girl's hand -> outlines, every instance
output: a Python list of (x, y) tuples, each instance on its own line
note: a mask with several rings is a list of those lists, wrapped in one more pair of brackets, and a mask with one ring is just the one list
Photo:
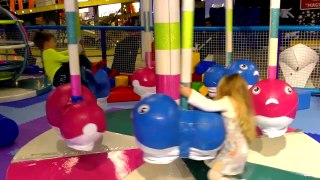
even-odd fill
[(190, 88), (185, 87), (182, 85), (180, 85), (180, 93), (184, 96), (188, 98), (189, 98), (192, 92), (192, 89)]

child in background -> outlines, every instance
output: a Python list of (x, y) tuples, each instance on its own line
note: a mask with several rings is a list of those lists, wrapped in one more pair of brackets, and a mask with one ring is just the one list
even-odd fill
[(226, 129), (226, 139), (222, 148), (219, 152), (217, 156), (213, 161), (208, 163), (211, 169), (208, 173), (208, 177), (210, 180), (231, 179), (237, 179), (238, 176), (241, 176), (244, 171), (248, 152), (248, 146), (254, 139), (256, 135), (256, 129), (254, 119), (254, 113), (252, 109), (251, 100), (247, 87), (247, 84), (240, 74), (233, 74), (235, 75), (226, 76), (221, 80), (217, 88), (217, 96), (214, 100), (208, 99), (196, 91), (182, 86), (180, 87), (181, 94), (187, 97), (190, 104), (202, 110), (210, 112), (221, 112), (223, 117)]
[[(42, 51), (42, 55), (45, 72), (53, 84), (53, 86), (57, 87), (70, 82), (70, 78), (69, 61), (68, 51), (64, 51), (58, 52), (56, 49), (56, 40), (54, 35), (50, 33), (41, 31), (36, 33), (34, 37), (34, 42), (37, 47)], [(91, 69), (91, 63), (86, 56), (82, 55), (79, 56), (80, 62), (80, 66), (84, 67), (88, 69)], [(82, 50), (83, 52), (82, 48), (79, 48), (80, 54)], [(81, 47), (83, 46), (78, 46)]]

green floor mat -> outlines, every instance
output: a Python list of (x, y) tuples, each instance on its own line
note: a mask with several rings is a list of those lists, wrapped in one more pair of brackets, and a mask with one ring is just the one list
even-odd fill
[(132, 110), (130, 109), (126, 110), (123, 110), (111, 112), (107, 112), (105, 113), (107, 121), (107, 130), (111, 132), (114, 132), (127, 135), (133, 135), (133, 126), (132, 121), (130, 117)]

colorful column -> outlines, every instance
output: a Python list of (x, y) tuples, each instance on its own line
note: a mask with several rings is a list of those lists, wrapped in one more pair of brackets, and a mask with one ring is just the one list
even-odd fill
[(268, 59), (268, 74), (267, 72), (268, 79), (276, 79), (277, 71), (277, 67), (278, 47), (278, 31), (279, 27), (280, 7), (280, 0), (271, 0), (270, 5), (270, 20), (269, 39)]
[[(182, 1), (182, 29), (181, 34), (182, 32), (181, 39), (182, 44), (181, 51), (181, 84), (187, 87), (191, 87), (192, 77), (192, 60), (193, 46), (194, 24), (194, 15), (195, 1), (193, 0), (186, 0)], [(181, 97), (181, 99), (180, 104), (182, 109), (188, 109), (188, 103), (186, 98), (185, 97)]]
[(151, 68), (152, 67), (151, 63), (152, 57), (152, 44), (153, 34), (151, 30), (150, 32), (151, 22), (151, 14), (152, 4), (152, 0), (142, 0), (141, 2), (140, 0), (141, 8), (141, 24), (144, 28), (144, 32), (143, 30), (141, 34), (142, 38), (142, 60), (145, 61), (147, 67)]
[(67, 25), (68, 44), (69, 56), (69, 64), (71, 80), (72, 92), (72, 98), (73, 102), (76, 102), (82, 99), (81, 94), (81, 79), (80, 75), (79, 56), (79, 50), (78, 43), (80, 39), (80, 26), (77, 0), (68, 0), (64, 2), (66, 15)]
[(157, 82), (156, 85), (157, 89), (157, 93), (165, 94), (169, 96), (178, 102), (180, 98), (179, 88), (180, 84), (180, 0), (154, 0), (154, 27), (155, 41), (156, 75)]
[(226, 0), (225, 9), (225, 20), (226, 28), (225, 32), (226, 36), (226, 66), (230, 65), (232, 62), (232, 44), (233, 40), (232, 40), (233, 18), (233, 0)]

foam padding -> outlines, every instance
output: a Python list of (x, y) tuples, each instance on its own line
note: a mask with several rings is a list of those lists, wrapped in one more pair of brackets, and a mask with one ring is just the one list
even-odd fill
[(198, 74), (204, 74), (207, 69), (216, 64), (216, 62), (206, 61), (200, 61), (196, 67), (195, 69), (195, 73)]
[(132, 87), (128, 87), (120, 86), (119, 87), (115, 87), (115, 88), (111, 90), (110, 95), (107, 100), (108, 103), (117, 102), (123, 102), (138, 101), (142, 98), (134, 92)]
[(104, 70), (100, 69), (96, 74), (93, 74), (90, 70), (86, 70), (85, 73), (85, 74), (87, 81), (88, 87), (93, 94), (94, 94), (96, 98), (101, 98), (109, 96), (111, 87), (110, 86), (110, 82), (107, 74)]
[(114, 88), (115, 86), (115, 78), (110, 78), (110, 84), (111, 88)]
[(304, 134), (306, 134), (315, 140), (320, 143), (320, 134), (306, 133)]
[(129, 84), (129, 80), (128, 76), (122, 75), (118, 75), (120, 76), (116, 76), (115, 79), (115, 87), (124, 86), (128, 86)]
[(200, 87), (199, 91), (203, 96), (207, 96), (209, 92), (207, 88), (203, 85), (203, 86)]
[(199, 91), (199, 90), (203, 84), (202, 82), (192, 82), (191, 84), (191, 88), (197, 90), (195, 91)]
[(193, 73), (192, 76), (192, 82), (202, 82), (202, 75), (201, 74)]
[(200, 53), (198, 52), (193, 52), (192, 57), (192, 73), (194, 73), (197, 65), (199, 64), (200, 60)]
[(299, 102), (298, 106), (298, 110), (302, 110), (311, 108), (310, 107), (311, 99), (311, 92), (306, 90), (296, 90), (296, 91), (298, 95)]

